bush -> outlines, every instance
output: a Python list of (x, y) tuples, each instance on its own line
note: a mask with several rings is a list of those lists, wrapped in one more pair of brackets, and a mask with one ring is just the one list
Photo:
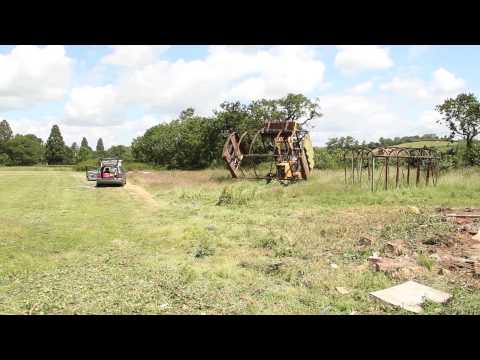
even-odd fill
[(256, 188), (240, 187), (235, 189), (227, 186), (223, 188), (223, 189), (220, 195), (216, 204), (218, 206), (241, 205), (245, 205), (256, 198)]
[(10, 160), (7, 154), (0, 154), (0, 166), (8, 164)]
[(127, 171), (149, 170), (160, 170), (161, 168), (162, 167), (158, 166), (141, 162), (133, 162), (127, 161), (123, 163), (124, 169)]
[(343, 168), (344, 164), (343, 163), (343, 157), (342, 150), (338, 149), (330, 151), (325, 148), (314, 148), (315, 164), (315, 168), (320, 169), (336, 169)]
[(206, 239), (202, 239), (197, 247), (195, 248), (194, 253), (194, 257), (196, 258), (200, 258), (213, 255), (215, 253), (215, 249), (213, 245), (210, 241)]
[(85, 171), (85, 168), (88, 167), (98, 167), (99, 165), (99, 161), (95, 159), (90, 159), (88, 160), (82, 161), (74, 165), (73, 169), (75, 170), (73, 171)]

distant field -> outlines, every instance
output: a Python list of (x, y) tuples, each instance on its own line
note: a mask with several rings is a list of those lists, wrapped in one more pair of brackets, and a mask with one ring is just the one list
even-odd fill
[[(373, 300), (368, 293), (412, 278), (422, 283), (453, 294), (453, 300), (447, 305), (428, 305), (426, 314), (480, 313), (480, 293), (475, 284), (453, 274), (438, 275), (438, 266), (429, 264), (416, 274), (395, 277), (368, 269), (367, 259), (375, 251), (381, 251), (387, 241), (402, 239), (409, 242), (418, 256), (428, 256), (423, 240), (450, 232), (451, 228), (436, 215), (434, 207), (480, 207), (480, 171), (474, 170), (453, 172), (443, 175), (436, 187), (408, 188), (374, 193), (344, 184), (342, 171), (317, 171), (310, 180), (286, 187), (274, 182), (231, 180), (225, 170), (183, 171), (141, 171), (130, 173), (126, 187), (96, 188), (79, 172), (31, 167), (27, 168), (0, 168), (0, 313), (15, 314), (134, 314), (351, 314), (399, 314), (404, 312)], [(370, 247), (359, 247), (358, 242), (363, 235), (375, 239)], [(409, 206), (417, 206), (422, 214), (410, 213)], [(337, 287), (348, 289), (346, 294), (338, 293)]]
[(421, 148), (425, 146), (428, 147), (446, 147), (454, 145), (456, 143), (452, 143), (449, 141), (434, 140), (432, 141), (421, 141), (413, 142), (403, 143), (397, 146), (406, 147), (414, 147)]

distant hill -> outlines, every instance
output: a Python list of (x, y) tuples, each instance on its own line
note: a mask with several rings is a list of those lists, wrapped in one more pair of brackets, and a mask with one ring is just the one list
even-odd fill
[(396, 146), (405, 147), (412, 147), (421, 148), (426, 146), (427, 147), (448, 147), (453, 145), (456, 144), (446, 140), (421, 140), (423, 141), (409, 142), (403, 143)]

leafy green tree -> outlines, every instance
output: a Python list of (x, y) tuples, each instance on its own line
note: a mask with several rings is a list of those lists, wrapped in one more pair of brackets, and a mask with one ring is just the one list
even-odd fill
[(480, 128), (480, 104), (476, 97), (471, 93), (467, 94), (463, 93), (458, 95), (455, 99), (451, 98), (445, 100), (443, 104), (435, 106), (435, 109), (443, 116), (438, 122), (446, 125), (450, 131), (450, 138), (452, 139), (456, 136), (460, 136), (465, 140), (466, 146), (466, 161), (472, 166), (475, 162), (475, 152), (473, 148), (473, 140), (478, 135)]
[(109, 148), (106, 152), (107, 156), (116, 158), (121, 159), (126, 161), (133, 160), (132, 151), (131, 153), (131, 148), (123, 145), (117, 145)]
[(75, 142), (73, 142), (70, 148), (71, 152), (71, 156), (72, 156), (73, 163), (77, 163), (79, 154), (79, 147), (77, 143)]
[(99, 138), (97, 142), (96, 149), (97, 156), (102, 157), (104, 156), (105, 152), (104, 146), (102, 138)]
[(92, 158), (93, 156), (93, 151), (88, 144), (87, 138), (83, 137), (81, 143), (81, 144), (78, 155), (78, 160), (80, 161), (84, 161)]
[(65, 146), (64, 151), (65, 156), (64, 157), (63, 164), (73, 164), (77, 161), (75, 161), (75, 156), (73, 150), (72, 151), (71, 147)]
[(268, 120), (291, 120), (305, 124), (312, 120), (321, 116), (318, 103), (312, 101), (300, 94), (288, 94), (285, 98), (271, 100), (267, 99), (258, 100), (246, 105), (239, 102), (225, 102), (220, 105), (220, 109), (214, 111), (214, 117), (202, 117), (195, 115), (194, 109), (188, 108), (182, 111), (177, 118), (169, 123), (160, 124), (147, 130), (144, 135), (135, 139), (132, 143), (131, 150), (135, 159), (139, 161), (150, 162), (172, 168), (202, 168), (221, 161), (221, 156), (226, 134), (232, 130), (242, 134), (247, 131), (256, 132)]
[(7, 151), (9, 158), (9, 165), (33, 165), (41, 162), (43, 157), (44, 152), (44, 148), (42, 140), (34, 135), (29, 134), (27, 135), (17, 135), (13, 138), (7, 141), (6, 145)]
[(0, 165), (8, 163), (10, 159), (6, 153), (6, 142), (12, 138), (13, 134), (9, 124), (6, 120), (2, 120), (2, 122), (0, 122)]
[(50, 135), (46, 143), (46, 149), (45, 156), (48, 164), (62, 164), (66, 159), (65, 149), (66, 147), (58, 125), (54, 125), (51, 130)]
[(331, 152), (341, 149), (345, 149), (357, 147), (359, 144), (358, 140), (357, 140), (350, 136), (345, 136), (347, 137), (330, 138), (327, 142), (327, 150)]
[(180, 120), (184, 120), (193, 117), (195, 114), (195, 110), (192, 108), (188, 108), (180, 112), (179, 118)]
[(5, 165), (9, 163), (10, 161), (10, 159), (8, 155), (6, 154), (8, 153), (0, 153), (0, 165)]
[(89, 146), (88, 142), (86, 138), (87, 137), (83, 137), (81, 143), (81, 147), (86, 147), (91, 150), (92, 150)]
[(2, 120), (0, 123), (0, 143), (3, 143), (9, 140), (13, 137), (13, 133), (7, 120)]

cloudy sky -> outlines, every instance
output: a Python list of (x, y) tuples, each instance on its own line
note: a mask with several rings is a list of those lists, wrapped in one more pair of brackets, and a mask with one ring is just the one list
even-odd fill
[(95, 145), (97, 138), (102, 137), (107, 147), (117, 144), (129, 145), (134, 137), (141, 135), (149, 127), (176, 117), (181, 110), (192, 106), (200, 115), (209, 115), (223, 100), (238, 100), (247, 102), (253, 99), (282, 97), (291, 92), (304, 94), (312, 99), (318, 98), (324, 116), (317, 120), (312, 131), (315, 145), (322, 145), (330, 137), (351, 135), (361, 140), (375, 140), (382, 136), (387, 137), (429, 133), (446, 134), (445, 129), (434, 121), (438, 118), (433, 106), (462, 91), (473, 92), (478, 95), (480, 76), (478, 69), (480, 46), (0, 46), (0, 119), (7, 119), (15, 133), (32, 133), (46, 140), (52, 124), (58, 124), (67, 143), (79, 142), (84, 135), (91, 145)]

